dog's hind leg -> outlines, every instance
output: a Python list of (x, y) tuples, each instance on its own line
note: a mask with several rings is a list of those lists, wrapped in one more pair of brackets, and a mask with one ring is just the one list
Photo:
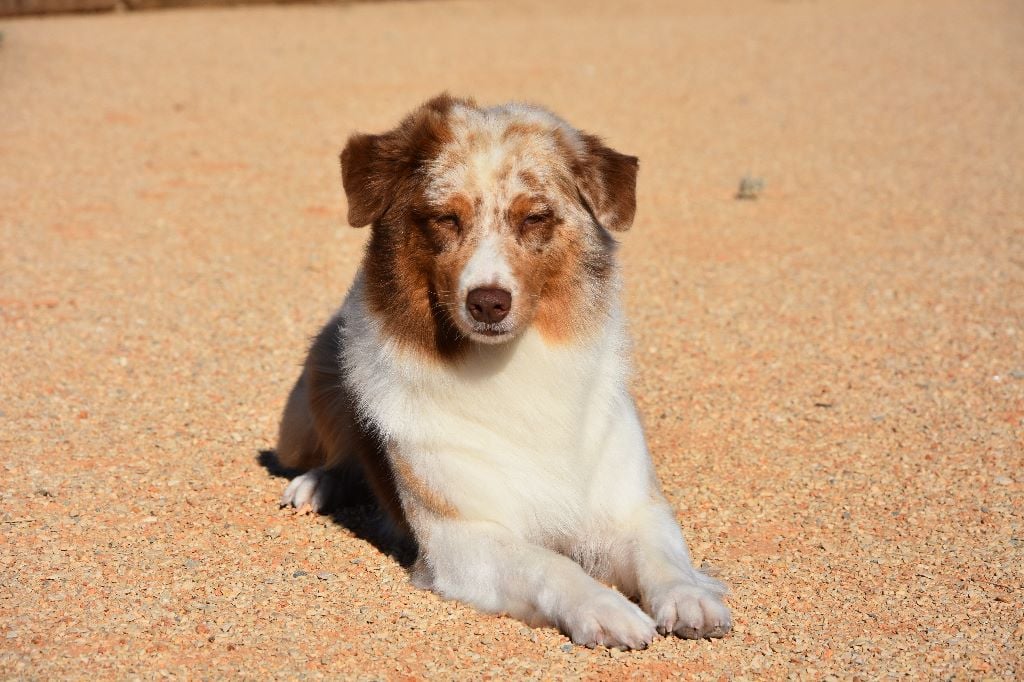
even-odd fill
[(350, 402), (342, 384), (339, 357), (341, 321), (336, 315), (321, 331), (313, 341), (302, 374), (293, 388), (283, 414), (279, 432), (277, 455), (282, 466), (306, 471), (291, 481), (284, 491), (281, 504), (299, 507), (308, 504), (316, 511), (323, 511), (344, 494), (348, 503), (366, 502), (366, 485), (358, 455), (363, 439), (356, 424)]
[(276, 450), (276, 457), (281, 466), (290, 469), (307, 470), (321, 466), (325, 463), (325, 458), (319, 445), (312, 412), (310, 407), (307, 383), (307, 372), (303, 371), (291, 391), (281, 419)]

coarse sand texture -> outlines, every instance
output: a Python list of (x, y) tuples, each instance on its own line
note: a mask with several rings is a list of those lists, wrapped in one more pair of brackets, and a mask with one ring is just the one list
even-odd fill
[[(313, 678), (827, 678), (1012, 679), (1024, 676), (1024, 7), (1009, 1), (883, 0), (590, 3), (428, 1), (180, 10), (3, 20), (0, 27), (0, 673), (3, 679)], [(736, 630), (722, 641), (659, 639), (645, 652), (575, 648), (558, 632), (483, 614), (413, 587), (398, 559), (369, 541), (362, 511), (322, 517), (277, 507), (286, 479), (269, 463), (279, 416), (309, 339), (339, 303), (356, 269), (369, 231), (348, 228), (336, 157), (351, 131), (384, 131), (418, 103), (444, 89), (486, 103), (534, 100), (641, 160), (637, 221), (620, 248), (635, 355), (634, 395), (646, 422), (654, 463), (696, 558), (729, 583)]]

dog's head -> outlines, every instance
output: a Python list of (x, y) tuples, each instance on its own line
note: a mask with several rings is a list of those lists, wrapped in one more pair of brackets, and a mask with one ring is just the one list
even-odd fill
[(608, 232), (628, 229), (634, 217), (637, 159), (611, 150), (596, 137), (582, 133), (543, 109), (518, 103), (483, 109), (471, 102), (442, 95), (421, 106), (395, 129), (380, 135), (353, 134), (342, 154), (342, 176), (349, 203), (349, 222), (355, 226), (374, 225), (364, 265), (370, 302), (394, 334), (442, 351), (472, 342), (492, 344), (507, 341), (532, 324), (550, 341), (565, 341), (600, 323), (614, 276), (614, 241)]

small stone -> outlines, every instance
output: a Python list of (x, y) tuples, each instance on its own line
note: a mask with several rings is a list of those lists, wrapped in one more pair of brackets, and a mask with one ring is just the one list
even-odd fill
[(271, 539), (275, 539), (280, 536), (282, 531), (281, 527), (274, 527), (267, 530), (266, 536)]
[(569, 653), (572, 652), (573, 648), (573, 644), (569, 643), (565, 643), (559, 647), (561, 651), (565, 653)]
[(1002, 486), (1009, 485), (1013, 483), (1012, 479), (1006, 476), (999, 476), (994, 479), (994, 483)]
[(747, 176), (743, 176), (740, 181), (738, 190), (735, 196), (736, 199), (743, 200), (756, 200), (764, 187), (764, 182), (762, 178)]
[(293, 578), (297, 578), (309, 575), (306, 571), (302, 570), (296, 570), (292, 575)]
[(328, 581), (334, 577), (332, 573), (325, 571), (320, 571), (316, 573), (316, 577), (321, 580)]
[(1024, 379), (1024, 370), (1014, 370), (1009, 373), (1012, 378), (1020, 380), (1020, 379)]

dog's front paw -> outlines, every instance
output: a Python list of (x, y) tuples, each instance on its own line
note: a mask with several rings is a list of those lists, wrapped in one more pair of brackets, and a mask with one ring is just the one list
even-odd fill
[(678, 582), (661, 589), (649, 597), (649, 611), (656, 621), (658, 632), (664, 635), (671, 633), (686, 639), (721, 638), (730, 631), (732, 626), (731, 615), (718, 593), (706, 587), (686, 582)]
[(565, 621), (564, 629), (574, 643), (592, 648), (597, 645), (603, 645), (610, 648), (631, 649), (645, 649), (656, 636), (654, 622), (640, 608), (616, 591), (609, 589), (602, 589), (585, 599)]
[(299, 508), (307, 504), (317, 513), (327, 508), (335, 483), (334, 477), (329, 471), (318, 467), (293, 478), (285, 489), (280, 502), (281, 506), (292, 506)]

